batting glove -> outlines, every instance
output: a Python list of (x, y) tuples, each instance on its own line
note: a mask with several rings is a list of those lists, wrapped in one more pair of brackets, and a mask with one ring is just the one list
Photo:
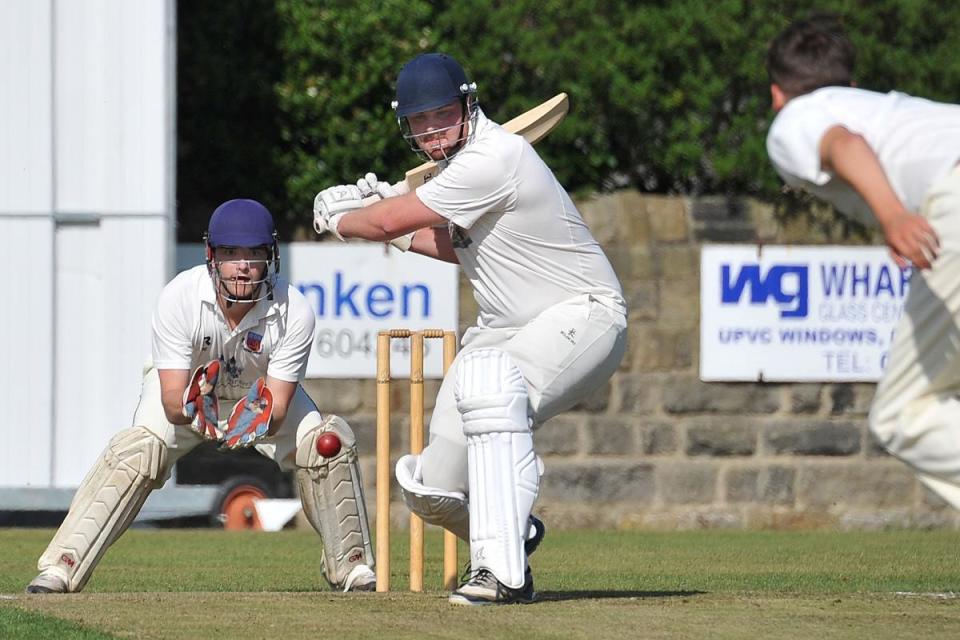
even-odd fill
[(227, 422), (227, 430), (223, 437), (221, 448), (232, 449), (251, 446), (258, 440), (267, 436), (272, 416), (273, 402), (272, 393), (265, 383), (265, 379), (261, 377), (256, 380), (248, 392), (247, 396), (236, 403)]
[(182, 412), (185, 417), (193, 419), (189, 426), (206, 439), (219, 440), (222, 436), (218, 422), (219, 407), (215, 389), (220, 367), (219, 360), (213, 360), (204, 365), (198, 367), (192, 375), (189, 383), (184, 391)]
[(329, 231), (342, 241), (344, 239), (337, 229), (340, 219), (346, 214), (363, 206), (363, 197), (357, 185), (339, 185), (325, 189), (317, 194), (314, 201), (314, 230), (319, 234)]
[[(397, 188), (391, 185), (387, 182), (379, 181), (375, 173), (369, 172), (357, 182), (357, 186), (364, 198), (369, 198), (374, 197), (376, 201), (401, 195)], [(413, 237), (415, 232), (393, 239), (389, 243), (400, 250), (406, 252), (412, 244)], [(397, 184), (405, 184), (405, 182)]]
[(378, 180), (377, 175), (369, 171), (364, 177), (357, 181), (357, 186), (364, 198), (376, 195), (383, 199), (397, 196), (401, 194), (395, 187), (386, 182)]

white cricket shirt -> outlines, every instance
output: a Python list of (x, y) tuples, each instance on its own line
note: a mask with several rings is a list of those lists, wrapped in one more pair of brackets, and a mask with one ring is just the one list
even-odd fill
[(876, 221), (865, 202), (849, 185), (821, 168), (819, 146), (823, 136), (832, 126), (839, 125), (863, 137), (876, 154), (895, 192), (908, 209), (917, 212), (921, 209), (925, 193), (933, 183), (947, 174), (960, 158), (960, 106), (935, 102), (897, 92), (881, 93), (849, 87), (826, 87), (789, 100), (773, 121), (767, 137), (767, 151), (775, 168), (787, 184), (801, 188), (829, 202), (842, 211), (875, 226)]
[(315, 316), (302, 294), (283, 280), (278, 280), (274, 293), (274, 300), (260, 300), (244, 317), (236, 329), (230, 330), (217, 304), (214, 286), (204, 264), (180, 273), (163, 288), (153, 317), (152, 332), (152, 350), (153, 366), (157, 369), (184, 369), (192, 371), (198, 366), (217, 358), (221, 359), (221, 372), (217, 385), (217, 396), (234, 401), (244, 396), (257, 378), (267, 375), (288, 382), (298, 382), (304, 377), (314, 334)]
[(472, 285), (479, 308), (478, 326), (494, 328), (521, 327), (549, 307), (578, 295), (591, 294), (623, 304), (620, 284), (612, 267), (570, 198), (551, 171), (523, 137), (510, 133), (480, 113), (473, 138), (432, 180), (417, 188), (416, 194), (425, 205), (449, 221), (451, 235), (460, 264)]

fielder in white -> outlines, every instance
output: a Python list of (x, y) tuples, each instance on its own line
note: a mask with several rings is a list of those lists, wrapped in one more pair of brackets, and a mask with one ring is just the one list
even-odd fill
[[(335, 415), (324, 419), (299, 383), (304, 376), (314, 333), (315, 316), (300, 292), (279, 278), (279, 253), (271, 213), (257, 201), (238, 199), (225, 202), (213, 212), (206, 236), (206, 264), (180, 273), (163, 289), (153, 318), (152, 365), (145, 374), (140, 402), (131, 427), (115, 435), (76, 493), (67, 516), (38, 563), (40, 573), (27, 588), (28, 593), (76, 592), (82, 590), (103, 554), (133, 521), (150, 492), (164, 484), (175, 461), (205, 440), (214, 440), (229, 448), (252, 446), (285, 469), (294, 470), (305, 514), (322, 539), (322, 572), (331, 586), (346, 591), (375, 589), (374, 564), (354, 435), (347, 423)], [(329, 459), (318, 455), (315, 441), (330, 430), (341, 439), (342, 449)]]
[(814, 18), (791, 25), (773, 41), (766, 56), (775, 116), (766, 144), (774, 166), (787, 183), (813, 193), (859, 220), (878, 223), (897, 264), (913, 266), (910, 289), (870, 414), (870, 429), (882, 445), (914, 470), (922, 482), (954, 507), (960, 509), (960, 242), (960, 107), (893, 92), (885, 94), (853, 88), (854, 47), (834, 19)]
[[(539, 424), (576, 404), (613, 374), (625, 353), (626, 308), (615, 272), (568, 195), (529, 143), (486, 118), (476, 100), (476, 87), (451, 57), (435, 53), (418, 56), (400, 70), (394, 107), (403, 135), (417, 153), (440, 164), (440, 174), (414, 191), (402, 194), (370, 173), (356, 185), (334, 186), (319, 193), (315, 201), (315, 229), (343, 238), (383, 241), (441, 260), (460, 264), (471, 282), (480, 311), (476, 324), (462, 338), (462, 349), (441, 386), (430, 424), (429, 444), (420, 456), (403, 456), (395, 469), (407, 505), (426, 521), (443, 526), (471, 544), (471, 577), (449, 596), (455, 604), (494, 604), (532, 601), (535, 594), (527, 557), (543, 539), (544, 525), (530, 514), (539, 491), (542, 463), (534, 451), (533, 431)], [(384, 199), (362, 209), (361, 197), (376, 192)]]

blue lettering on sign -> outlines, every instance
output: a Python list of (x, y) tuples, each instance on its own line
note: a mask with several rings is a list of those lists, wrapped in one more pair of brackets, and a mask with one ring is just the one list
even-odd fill
[(331, 283), (311, 282), (297, 283), (297, 287), (312, 304), (318, 317), (343, 318), (360, 318), (364, 316), (380, 319), (393, 316), (398, 318), (427, 317), (431, 314), (431, 292), (429, 286), (423, 282), (394, 284), (383, 282), (368, 283), (360, 281), (349, 281), (342, 271), (334, 271)]
[(765, 277), (761, 276), (760, 265), (754, 264), (742, 266), (735, 280), (731, 277), (731, 264), (721, 265), (721, 303), (726, 304), (735, 304), (741, 301), (745, 289), (750, 286), (750, 304), (763, 304), (772, 297), (781, 308), (780, 318), (805, 318), (808, 314), (808, 267), (804, 265), (775, 265), (768, 270)]
[(897, 270), (892, 274), (890, 265), (882, 264), (877, 269), (872, 269), (870, 264), (823, 264), (820, 268), (824, 297), (841, 297), (845, 295), (877, 298), (883, 296), (894, 298), (903, 298), (906, 294), (911, 273), (910, 269)]

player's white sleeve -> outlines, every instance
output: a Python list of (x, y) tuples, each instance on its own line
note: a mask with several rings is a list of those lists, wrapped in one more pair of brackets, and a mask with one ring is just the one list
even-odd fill
[(288, 382), (298, 382), (304, 379), (309, 356), (313, 343), (316, 318), (306, 299), (300, 291), (288, 285), (286, 308), (286, 322), (282, 324), (284, 332), (270, 357), (267, 372), (268, 376)]
[(831, 180), (832, 176), (821, 168), (820, 153), (820, 144), (825, 133), (833, 126), (839, 124), (838, 120), (816, 105), (800, 101), (795, 104), (789, 103), (777, 116), (772, 124), (766, 141), (767, 151), (773, 165), (787, 183), (796, 186), (798, 180), (822, 186)]
[[(482, 216), (490, 211), (507, 209), (515, 204), (518, 196), (513, 177), (513, 167), (506, 165), (501, 150), (496, 149), (492, 141), (478, 141), (457, 154), (447, 167), (434, 178), (416, 189), (417, 197), (429, 208), (464, 229), (469, 229)], [(527, 144), (519, 136), (507, 137), (508, 143)]]
[(187, 283), (186, 274), (182, 274), (165, 286), (160, 295), (152, 320), (152, 359), (154, 367), (160, 369), (191, 369), (193, 348), (191, 334), (194, 327), (189, 305), (183, 304), (183, 287)]

